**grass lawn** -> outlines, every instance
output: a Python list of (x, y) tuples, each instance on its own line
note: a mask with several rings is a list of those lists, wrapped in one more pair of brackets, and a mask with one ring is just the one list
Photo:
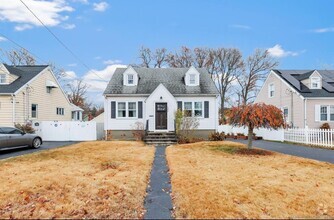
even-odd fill
[(334, 164), (320, 162), (261, 150), (257, 150), (254, 155), (249, 155), (244, 145), (226, 141), (227, 142), (203, 142), (191, 144), (171, 146), (167, 148), (167, 158), (171, 174), (172, 189), (174, 205), (176, 207), (174, 215), (178, 218), (334, 218)]
[(67, 147), (44, 151), (28, 155), (0, 161), (0, 218), (117, 218), (142, 218), (144, 207), (143, 203), (154, 154), (154, 148), (145, 146), (139, 142), (84, 142)]

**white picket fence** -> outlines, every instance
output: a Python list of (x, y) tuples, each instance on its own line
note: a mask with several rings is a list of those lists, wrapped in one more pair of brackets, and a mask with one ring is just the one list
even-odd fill
[[(305, 144), (309, 145), (326, 147), (330, 148), (334, 148), (334, 129), (327, 130), (317, 129), (299, 129), (295, 128), (291, 129), (285, 129), (287, 130), (282, 129), (274, 130), (261, 128), (259, 129), (254, 129), (254, 133), (258, 136), (262, 136), (264, 140), (279, 141), (283, 142), (284, 141)], [(230, 125), (218, 125), (218, 131), (232, 134), (243, 133), (244, 135), (248, 135), (248, 131), (247, 127), (233, 127)]]
[(284, 130), (284, 140), (290, 142), (299, 143), (317, 146), (330, 147), (330, 148), (334, 147), (334, 129), (325, 130), (321, 129), (299, 129), (293, 128), (295, 129), (290, 129)]

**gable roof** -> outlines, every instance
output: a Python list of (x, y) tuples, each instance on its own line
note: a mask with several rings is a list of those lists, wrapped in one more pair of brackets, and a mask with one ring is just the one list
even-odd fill
[[(304, 97), (334, 97), (334, 70), (279, 70), (275, 69), (277, 70), (273, 70), (280, 78), (286, 82), (295, 89)], [(314, 72), (315, 71), (316, 71), (321, 75), (322, 79), (322, 89), (309, 89), (306, 85), (302, 83), (302, 81), (309, 78)]]
[(48, 67), (48, 65), (44, 65), (24, 66), (15, 66), (4, 64), (3, 66), (7, 69), (9, 73), (18, 76), (16, 80), (9, 84), (4, 85), (0, 85), (0, 94), (3, 93), (14, 93), (22, 87), (46, 68)]
[(137, 73), (139, 78), (138, 85), (134, 86), (123, 86), (123, 74), (127, 68), (117, 68), (106, 88), (103, 94), (113, 94), (132, 95), (136, 94), (147, 95), (151, 94), (161, 83), (168, 89), (171, 94), (176, 95), (215, 95), (219, 94), (215, 85), (209, 74), (206, 69), (202, 68), (195, 68), (200, 74), (200, 86), (186, 86), (184, 80), (185, 75), (189, 68), (146, 68), (132, 67)]

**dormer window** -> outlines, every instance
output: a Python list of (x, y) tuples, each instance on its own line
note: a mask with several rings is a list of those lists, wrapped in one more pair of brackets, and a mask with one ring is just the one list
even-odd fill
[(196, 82), (196, 74), (190, 74), (189, 77), (189, 84), (194, 85)]
[(0, 84), (6, 84), (6, 74), (0, 74)]
[(131, 74), (126, 75), (128, 76), (128, 83), (129, 85), (133, 85), (134, 83), (134, 76), (135, 75)]
[(312, 77), (311, 80), (311, 89), (321, 89), (321, 81), (320, 77)]

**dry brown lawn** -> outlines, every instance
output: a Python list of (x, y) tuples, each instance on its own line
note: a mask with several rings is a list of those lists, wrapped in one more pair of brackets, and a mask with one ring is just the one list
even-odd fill
[(191, 144), (171, 146), (167, 148), (167, 158), (171, 173), (172, 189), (175, 211), (174, 215), (178, 218), (334, 218), (334, 165), (332, 164), (275, 153), (260, 155), (249, 155), (234, 153), (233, 147), (244, 147), (243, 145), (225, 141), (227, 142), (203, 142)]
[(0, 218), (117, 218), (142, 218), (144, 207), (143, 203), (154, 154), (154, 148), (145, 146), (139, 142), (86, 142), (67, 147), (56, 149), (0, 161)]

